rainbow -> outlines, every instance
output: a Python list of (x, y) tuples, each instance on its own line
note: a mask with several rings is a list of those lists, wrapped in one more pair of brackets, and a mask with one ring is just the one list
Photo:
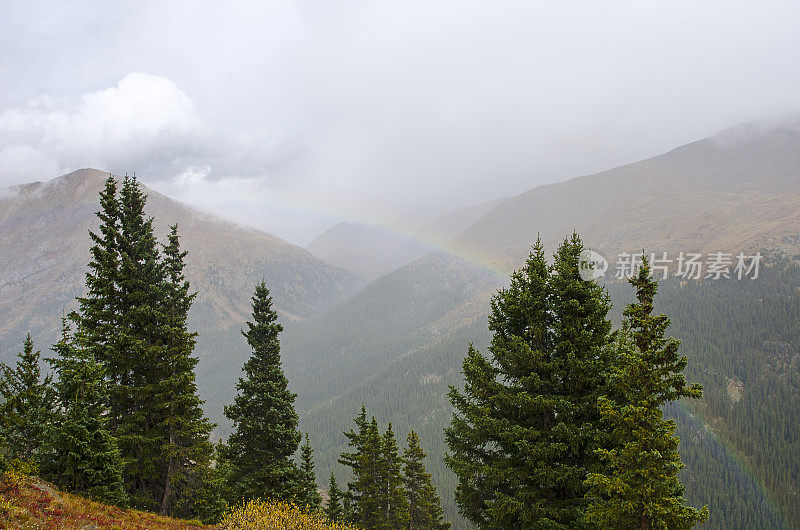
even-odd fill
[(270, 206), (277, 208), (288, 208), (297, 213), (316, 216), (324, 216), (331, 220), (344, 219), (348, 222), (365, 224), (388, 235), (424, 245), (432, 250), (448, 254), (490, 274), (500, 283), (506, 283), (514, 267), (510, 261), (506, 263), (496, 263), (489, 260), (476, 249), (420, 234), (418, 227), (413, 226), (409, 223), (400, 223), (396, 222), (391, 224), (379, 223), (374, 220), (380, 218), (380, 214), (377, 210), (373, 213), (368, 212), (353, 218), (353, 211), (347, 211), (345, 205), (335, 205), (325, 201), (325, 206), (321, 207), (315, 204), (313, 208), (307, 197), (296, 197), (291, 193), (282, 193), (268, 192)]
[(720, 452), (736, 473), (749, 484), (759, 497), (758, 499), (771, 515), (771, 522), (775, 528), (788, 528), (788, 524), (776, 499), (763, 482), (756, 477), (745, 457), (738, 448), (723, 435), (712, 428), (709, 422), (696, 411), (691, 411), (685, 403), (680, 401), (672, 403), (677, 409), (680, 416), (696, 429), (705, 433), (711, 442)]

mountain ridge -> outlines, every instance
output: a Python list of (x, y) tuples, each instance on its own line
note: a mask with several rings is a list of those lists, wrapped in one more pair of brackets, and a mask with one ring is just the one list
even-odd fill
[(684, 145), (649, 159), (556, 183), (536, 187), (509, 199), (485, 215), (464, 232), (452, 239), (446, 246), (457, 254), (475, 256), (486, 264), (510, 271), (521, 264), (535, 234), (539, 233), (546, 244), (555, 245), (568, 231), (577, 230), (589, 246), (609, 257), (622, 252), (639, 252), (643, 247), (658, 252), (697, 251), (745, 251), (764, 246), (781, 246), (783, 238), (800, 232), (795, 213), (800, 210), (800, 127), (793, 125), (746, 134), (738, 128), (732, 128), (711, 137)]

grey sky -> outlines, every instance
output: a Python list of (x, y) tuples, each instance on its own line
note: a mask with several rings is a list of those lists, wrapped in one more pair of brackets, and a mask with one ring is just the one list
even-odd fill
[(121, 172), (133, 171), (162, 192), (238, 221), (253, 224), (302, 245), (339, 218), (378, 223), (411, 212), (448, 209), (523, 191), (532, 187), (648, 157), (743, 121), (777, 119), (800, 112), (800, 2), (578, 2), (305, 0), (293, 2), (268, 1), (52, 2), (2, 0), (0, 9), (0, 186), (50, 178), (76, 168), (89, 166)]

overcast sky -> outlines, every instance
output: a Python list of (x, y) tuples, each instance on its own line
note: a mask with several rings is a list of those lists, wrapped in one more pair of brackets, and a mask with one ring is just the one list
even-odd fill
[(652, 156), (741, 122), (797, 115), (800, 111), (800, 2), (671, 1), (663, 2), (404, 0), (320, 0), (231, 2), (211, 1), (0, 1), (0, 186), (48, 179), (84, 166), (119, 172), (132, 171), (160, 191), (235, 220), (264, 228), (301, 245), (340, 219), (381, 223), (413, 212), (418, 220), (440, 212)]

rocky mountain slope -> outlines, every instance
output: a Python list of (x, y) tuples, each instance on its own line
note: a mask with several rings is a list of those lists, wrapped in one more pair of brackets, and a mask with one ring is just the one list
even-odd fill
[(564, 182), (535, 188), (504, 202), (449, 243), (455, 254), (470, 256), (488, 264), (510, 270), (521, 263), (538, 232), (549, 247), (561, 240), (568, 231), (577, 230), (589, 246), (610, 258), (621, 252), (639, 252), (643, 249), (655, 252), (734, 252), (785, 245), (796, 247), (800, 224), (800, 121), (772, 127), (738, 126), (706, 139), (686, 145), (650, 159)]

